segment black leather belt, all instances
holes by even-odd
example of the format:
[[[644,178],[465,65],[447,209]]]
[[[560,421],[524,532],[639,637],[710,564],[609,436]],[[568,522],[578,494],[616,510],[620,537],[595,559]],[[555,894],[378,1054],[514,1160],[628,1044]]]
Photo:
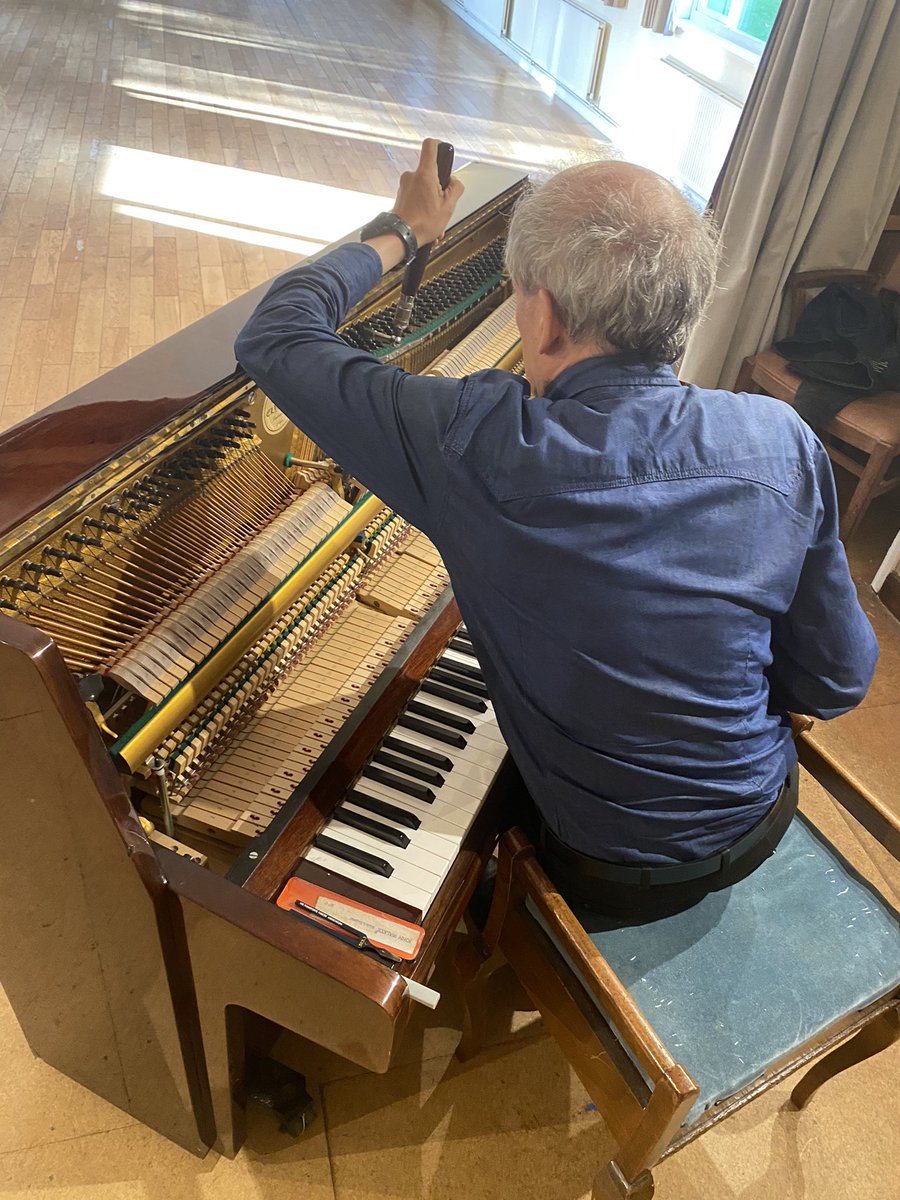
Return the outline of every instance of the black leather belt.
[[[759,822],[725,849],[711,856],[685,863],[646,866],[612,863],[583,854],[566,845],[541,820],[538,843],[541,854],[569,871],[586,878],[639,889],[683,883],[704,878],[727,870],[760,845],[767,837],[772,839],[772,850],[789,825],[797,808],[798,794],[798,773],[795,767],[783,785],[773,805]]]

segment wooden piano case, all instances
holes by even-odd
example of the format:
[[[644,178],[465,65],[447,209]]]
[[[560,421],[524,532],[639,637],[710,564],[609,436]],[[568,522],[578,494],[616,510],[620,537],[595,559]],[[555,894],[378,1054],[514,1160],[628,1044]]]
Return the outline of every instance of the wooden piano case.
[[[149,841],[78,683],[51,638],[39,629],[0,611],[0,790],[8,827],[0,849],[0,880],[5,910],[0,949],[3,984],[30,1045],[41,1058],[194,1153],[235,1152],[243,1139],[244,1074],[253,1029],[289,1029],[374,1071],[386,1071],[413,1002],[399,972],[295,919],[272,903],[301,854],[460,623],[449,589],[435,604],[264,835],[253,841],[224,876]],[[48,505],[77,507],[99,469],[126,463],[148,434],[185,427],[223,392],[248,383],[235,372],[230,345],[259,295],[253,292],[0,438],[0,537],[8,550]],[[455,928],[496,837],[504,791],[502,772],[423,922],[426,932],[421,953],[406,969],[409,979],[425,983],[442,948]],[[468,167],[466,221],[486,199],[519,185],[522,177],[504,168]],[[269,451],[276,460],[285,449],[275,438]]]

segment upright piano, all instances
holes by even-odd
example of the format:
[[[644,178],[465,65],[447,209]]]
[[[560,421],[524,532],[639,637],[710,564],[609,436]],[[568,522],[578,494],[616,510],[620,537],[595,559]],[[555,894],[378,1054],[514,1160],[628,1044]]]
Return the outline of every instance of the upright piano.
[[[412,1004],[456,925],[494,843],[502,804],[505,748],[435,546],[295,429],[233,362],[232,341],[264,289],[257,289],[0,436],[0,788],[7,826],[0,853],[4,915],[0,945],[3,984],[34,1054],[190,1150],[234,1152],[242,1141],[249,1055],[260,1034],[289,1030],[374,1071],[387,1070]],[[457,220],[432,257],[408,334],[396,345],[389,336],[401,272],[392,272],[349,316],[341,331],[345,339],[411,371],[459,375],[498,364],[521,370],[502,256],[506,221],[525,180],[511,169],[474,163],[462,170],[466,189]],[[425,931],[413,956],[399,961],[362,947],[278,899],[291,880]]]

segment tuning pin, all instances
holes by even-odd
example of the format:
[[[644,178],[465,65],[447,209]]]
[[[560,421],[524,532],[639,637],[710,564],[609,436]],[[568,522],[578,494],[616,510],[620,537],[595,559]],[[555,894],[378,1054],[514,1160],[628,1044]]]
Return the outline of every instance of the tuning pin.
[[[0,586],[13,590],[23,591],[40,594],[40,588],[33,583],[22,578],[15,578],[5,575],[0,578]],[[27,566],[27,564],[22,565]]]
[[[102,548],[103,544],[101,540],[87,535],[66,531],[63,535],[63,540],[72,542],[78,545],[96,548]]]
[[[92,518],[86,518],[83,522],[84,527],[96,528],[104,532],[117,534],[121,532],[121,526],[110,522]]]
[[[42,553],[44,557],[51,557],[63,561],[72,561],[82,563],[85,561],[82,555],[64,550],[53,546],[47,545],[44,548]]]
[[[28,571],[38,577],[44,575],[59,578],[64,578],[64,573],[59,569],[29,560],[24,560],[22,564],[24,570]]]

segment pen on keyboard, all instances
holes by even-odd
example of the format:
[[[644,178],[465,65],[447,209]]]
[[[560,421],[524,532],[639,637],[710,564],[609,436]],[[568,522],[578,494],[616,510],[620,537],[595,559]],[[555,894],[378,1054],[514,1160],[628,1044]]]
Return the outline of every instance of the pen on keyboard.
[[[302,910],[332,925],[356,939],[356,948],[360,950],[370,950],[386,961],[397,965],[403,960],[384,948],[373,944],[366,934],[335,917],[300,900],[294,900],[294,907]],[[299,916],[298,912],[291,915]]]

